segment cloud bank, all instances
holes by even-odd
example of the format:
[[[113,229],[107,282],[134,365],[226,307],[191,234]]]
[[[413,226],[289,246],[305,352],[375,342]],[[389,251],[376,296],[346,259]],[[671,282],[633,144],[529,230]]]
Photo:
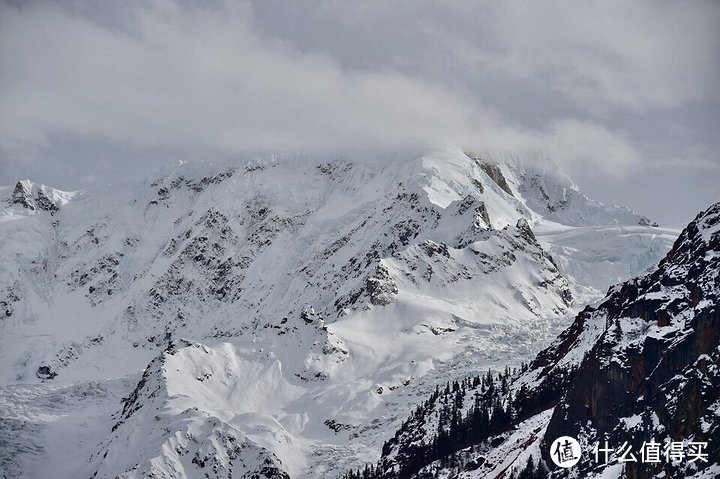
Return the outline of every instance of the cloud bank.
[[[252,16],[248,9],[228,6],[212,10],[180,10],[176,4],[154,4],[133,8],[130,25],[121,25],[128,30],[114,30],[57,8],[5,9],[1,26],[3,33],[0,61],[7,66],[1,85],[3,110],[0,126],[3,144],[44,141],[54,134],[100,137],[149,146],[204,147],[232,150],[267,148],[329,148],[377,143],[381,146],[427,146],[456,141],[472,133],[484,114],[445,87],[397,72],[356,71],[343,69],[328,55],[303,53],[282,42],[260,37],[253,29]]]
[[[248,151],[326,151],[423,149],[450,146],[531,155],[544,152],[576,174],[613,179],[628,177],[654,165],[675,165],[719,173],[712,122],[717,119],[720,39],[720,9],[715,2],[546,2],[540,3],[403,1],[385,2],[310,1],[301,5],[277,0],[242,2],[140,1],[85,3],[47,1],[3,3],[0,7],[0,181],[7,184],[20,172],[69,171],[71,176],[98,165],[131,168],[150,160],[189,154],[226,156]]]

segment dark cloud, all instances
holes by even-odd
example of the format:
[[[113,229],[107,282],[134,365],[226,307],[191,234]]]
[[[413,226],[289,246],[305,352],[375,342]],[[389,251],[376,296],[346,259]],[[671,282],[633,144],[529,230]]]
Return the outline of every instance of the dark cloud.
[[[607,201],[625,202],[667,221],[680,221],[707,202],[708,190],[678,189],[673,210],[647,200],[651,191],[632,186],[641,178],[649,178],[666,189],[679,177],[683,186],[720,176],[716,132],[718,105],[720,8],[716,2],[497,2],[377,1],[363,2],[258,0],[249,2],[133,1],[123,2],[9,2],[0,8],[0,184],[24,175],[64,184],[85,181],[178,158],[226,158],[256,150],[338,152],[362,149],[384,151],[454,146],[535,156],[540,151],[558,160],[580,183]]]

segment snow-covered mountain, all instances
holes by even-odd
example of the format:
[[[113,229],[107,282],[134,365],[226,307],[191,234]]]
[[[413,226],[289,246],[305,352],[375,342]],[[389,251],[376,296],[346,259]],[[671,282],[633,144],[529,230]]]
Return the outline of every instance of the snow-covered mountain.
[[[652,272],[613,287],[603,300],[582,310],[555,342],[516,372],[465,379],[430,395],[409,417],[384,446],[382,459],[362,477],[370,478],[537,478],[560,477],[587,478],[716,478],[720,473],[720,292],[720,202],[698,215],[684,230],[669,253]],[[562,435],[577,438],[582,452],[575,467],[564,469],[553,465],[551,443]]]
[[[612,205],[608,206],[588,198],[582,193],[577,185],[550,159],[542,156],[531,162],[525,162],[517,158],[509,158],[502,162],[513,172],[514,187],[520,194],[528,207],[545,218],[565,225],[576,226],[603,226],[611,224],[659,226],[652,220],[637,213],[626,207]]]
[[[44,477],[50,469],[58,477],[289,477],[333,477],[379,456],[381,445],[402,422],[407,412],[441,383],[528,359],[560,330],[574,311],[616,281],[642,273],[666,253],[678,232],[653,226],[649,220],[625,208],[606,206],[591,200],[549,162],[496,161],[448,149],[418,158],[384,162],[266,157],[220,171],[187,163],[158,179],[136,184],[100,185],[67,194],[26,180],[0,191],[6,198],[0,219],[0,437],[0,465],[6,477]]]

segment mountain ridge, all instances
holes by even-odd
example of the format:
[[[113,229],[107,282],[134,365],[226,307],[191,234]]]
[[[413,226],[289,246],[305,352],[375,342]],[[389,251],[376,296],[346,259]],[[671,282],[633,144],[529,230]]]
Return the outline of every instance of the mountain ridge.
[[[607,280],[580,283],[559,268],[571,263],[585,272],[605,263],[613,275],[627,275],[624,257],[609,260],[592,254],[581,261],[565,236],[554,234],[556,227],[572,237],[580,229],[545,220],[528,206],[517,186],[521,181],[506,164],[492,169],[459,151],[449,149],[410,160],[372,166],[340,159],[288,161],[273,158],[195,175],[193,167],[133,186],[98,186],[94,192],[79,192],[53,214],[14,203],[3,211],[1,250],[4,265],[0,286],[8,315],[1,321],[5,395],[25,387],[17,383],[83,384],[121,377],[126,399],[139,384],[138,373],[173,344],[191,342],[179,349],[190,365],[207,356],[228,358],[228,367],[261,368],[279,362],[282,380],[304,392],[286,397],[271,411],[253,417],[264,425],[260,434],[242,420],[248,409],[211,405],[226,392],[196,398],[197,421],[216,416],[226,407],[238,416],[219,418],[218,429],[200,427],[217,452],[223,471],[240,466],[228,455],[227,432],[258,447],[252,457],[266,457],[293,477],[335,476],[376,456],[388,432],[401,422],[405,411],[439,383],[490,367],[501,368],[527,357],[564,325],[566,315]],[[669,247],[672,231],[637,225],[590,226],[605,229],[614,241],[647,253],[640,270]],[[160,439],[134,460],[150,469],[123,462],[92,463],[97,477],[165,471],[179,460],[191,478],[199,465],[165,455]],[[128,439],[123,425],[96,433],[93,461]],[[170,390],[188,383],[204,388],[226,376],[217,371],[201,382],[204,373],[156,380]],[[25,413],[23,402],[10,406],[9,418],[25,425],[28,434],[51,426]],[[165,428],[189,421],[173,399],[147,405],[165,410]],[[108,417],[121,411],[108,392],[97,397],[106,414],[101,424],[118,424]],[[288,455],[275,437],[287,437],[301,453]],[[41,455],[55,446],[39,440]]]

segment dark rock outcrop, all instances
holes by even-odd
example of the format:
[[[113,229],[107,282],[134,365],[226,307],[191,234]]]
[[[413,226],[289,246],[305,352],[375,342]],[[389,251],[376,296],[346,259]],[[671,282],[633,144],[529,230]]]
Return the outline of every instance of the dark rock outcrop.
[[[659,226],[657,222],[652,221],[651,219],[644,216],[642,217],[641,217],[638,223],[639,225],[644,226],[658,227]]]
[[[24,181],[18,181],[14,189],[13,193],[11,197],[11,203],[20,205],[25,208],[32,210],[35,210],[36,208],[35,202],[32,195],[32,189],[30,183],[26,180]]]
[[[484,172],[504,191],[511,196],[514,196],[498,164],[473,155],[469,155]]]
[[[52,214],[58,211],[58,207],[47,195],[42,189],[38,189],[36,197],[36,204],[39,209],[46,211]]]
[[[720,202],[699,215],[683,232],[670,252],[653,273],[614,288],[598,309],[606,314],[606,327],[599,339],[586,353],[575,380],[554,412],[546,433],[546,442],[561,435],[588,436],[593,442],[603,438],[618,446],[627,441],[638,452],[646,439],[707,442],[709,457],[720,458],[720,420],[714,410],[720,403],[720,260]],[[685,469],[686,463],[675,464],[664,462],[657,464],[628,463],[625,473],[628,478],[656,477],[664,472],[666,477],[679,477],[693,472],[695,468]],[[641,424],[634,428],[623,418],[638,417]],[[594,464],[580,464],[581,470],[589,470]],[[694,465],[701,468],[706,464],[699,461]]]

